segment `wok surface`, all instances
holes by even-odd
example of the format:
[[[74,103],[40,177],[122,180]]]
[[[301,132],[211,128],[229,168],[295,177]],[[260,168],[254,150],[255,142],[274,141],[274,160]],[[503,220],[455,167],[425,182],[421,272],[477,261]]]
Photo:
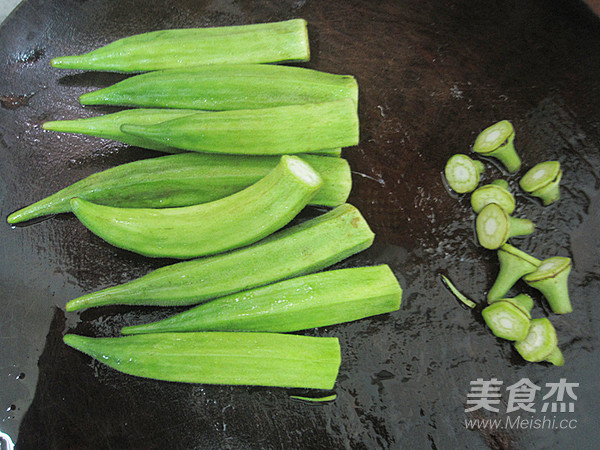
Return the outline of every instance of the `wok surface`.
[[[315,405],[291,400],[287,389],[174,384],[122,375],[63,345],[61,336],[67,331],[93,336],[116,336],[121,326],[167,317],[168,310],[111,306],[66,315],[64,302],[83,294],[135,278],[172,261],[148,259],[114,248],[87,231],[72,215],[66,214],[23,227],[0,226],[0,289],[3,307],[0,319],[0,429],[17,442],[17,448],[366,448],[594,448],[600,439],[598,393],[600,302],[600,21],[580,3],[552,1],[511,2],[425,1],[293,1],[25,0],[0,28],[0,212],[2,217],[90,174],[120,164],[156,154],[110,141],[43,131],[43,121],[94,116],[116,109],[79,106],[78,95],[122,80],[125,75],[57,70],[48,65],[52,57],[86,52],[121,37],[158,29],[246,24],[302,17],[308,20],[312,59],[305,67],[356,76],[360,87],[361,142],[343,153],[354,170],[351,203],[360,209],[378,236],[372,248],[334,267],[389,263],[404,287],[403,307],[396,313],[306,332],[310,335],[340,337],[343,361],[333,404]],[[502,118],[513,121],[524,169],[510,177],[488,160],[484,183],[500,177],[508,179],[517,199],[516,217],[528,217],[538,225],[533,235],[512,242],[535,257],[570,256],[575,261],[569,284],[575,312],[562,317],[551,314],[540,294],[519,283],[512,293],[529,292],[536,300],[533,317],[549,316],[556,327],[566,362],[564,367],[524,363],[509,343],[495,338],[486,328],[478,312],[462,308],[439,280],[446,273],[459,288],[481,305],[497,271],[496,255],[476,245],[468,196],[454,198],[445,190],[441,175],[445,161],[456,152],[469,153],[477,133]],[[464,412],[471,381],[496,377],[508,386],[526,377],[540,387],[563,378],[578,385],[574,412],[554,415],[576,421],[576,429],[466,430],[465,418],[506,418],[506,413]],[[559,159],[564,171],[561,201],[547,208],[518,191],[518,178],[539,161]],[[304,218],[321,212],[310,208]],[[540,411],[523,416],[542,417]]]

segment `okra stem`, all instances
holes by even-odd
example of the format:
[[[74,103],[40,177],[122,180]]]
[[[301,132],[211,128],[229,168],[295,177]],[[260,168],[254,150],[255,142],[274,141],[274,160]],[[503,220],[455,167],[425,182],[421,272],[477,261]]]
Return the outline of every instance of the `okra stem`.
[[[520,341],[526,338],[529,330],[530,323],[530,319],[521,309],[510,302],[506,301],[495,301],[482,311],[482,315],[486,323],[495,336],[503,339],[515,341]]]
[[[531,319],[529,331],[527,335],[523,340],[515,342],[515,347],[518,352],[526,361],[535,362],[547,361],[559,366],[564,365],[564,358],[557,346],[557,338],[556,331],[551,322],[546,318]]]
[[[520,294],[512,298],[491,299],[487,302],[490,304],[497,302],[503,301],[504,302],[508,302],[519,308],[527,317],[531,319],[531,315],[530,313],[533,307],[533,299],[529,295],[525,294]]]
[[[450,280],[447,276],[441,275],[441,277],[444,283],[456,298],[462,302],[466,306],[472,309],[476,307],[476,303],[471,300],[459,291],[456,287]]]
[[[445,173],[446,179],[450,187],[457,193],[465,193],[473,191],[477,186],[479,182],[480,176],[484,169],[483,163],[473,160],[466,155],[456,154],[449,159],[445,167]]]
[[[568,279],[572,266],[572,262],[570,258],[562,257],[553,257],[542,261],[536,271],[528,274],[523,279],[527,284],[542,292],[553,312],[557,314],[564,314],[572,312],[572,307],[568,290]]]
[[[485,206],[491,203],[497,203],[507,214],[511,214],[515,209],[516,205],[514,197],[508,190],[508,184],[503,180],[497,180],[489,184],[482,186],[475,190],[471,196],[471,204],[473,209],[476,213],[480,213]]]
[[[560,189],[559,187],[562,176],[562,172],[559,161],[547,161],[536,165],[527,172],[520,181],[520,185],[523,190],[533,196],[538,197],[543,201],[544,207],[556,201],[560,198]]]
[[[488,249],[496,249],[503,245],[511,237],[531,234],[534,230],[535,226],[530,220],[511,217],[496,203],[490,203],[483,208],[477,217],[476,222],[476,227],[478,239],[481,245]]]
[[[502,298],[520,278],[529,273],[534,272],[541,263],[541,261],[514,247],[508,244],[505,244],[499,248],[497,253],[500,264],[500,269],[497,277],[487,296],[488,300],[492,300]]]
[[[550,354],[549,354],[545,357],[545,361],[550,363],[556,366],[563,366],[565,361],[564,355],[558,347],[555,347]]]
[[[318,403],[329,402],[333,401],[337,398],[337,394],[331,394],[331,395],[320,397],[311,397],[301,396],[291,395],[290,398],[307,402],[320,402]]]
[[[503,179],[499,179],[492,181],[490,184],[501,187],[507,191],[509,191],[509,185],[507,181]]]

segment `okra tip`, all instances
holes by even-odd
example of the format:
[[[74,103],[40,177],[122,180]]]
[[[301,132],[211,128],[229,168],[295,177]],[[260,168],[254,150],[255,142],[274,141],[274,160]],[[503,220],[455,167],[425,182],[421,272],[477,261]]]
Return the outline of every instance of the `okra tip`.
[[[119,127],[121,132],[127,134],[140,138],[148,139],[152,141],[161,143],[163,141],[159,138],[162,134],[158,129],[158,131],[153,128],[152,125],[143,125],[127,124],[123,124]]]
[[[14,212],[8,216],[6,220],[8,224],[13,225],[35,219],[45,214],[39,212],[44,210],[41,208],[36,208],[36,204],[34,204]]]
[[[107,298],[110,299],[110,295],[105,295],[105,290],[100,290],[102,291],[95,292],[81,296],[77,298],[70,300],[66,303],[65,308],[67,312],[71,312],[87,308],[93,307],[100,306],[104,305]]]
[[[44,130],[60,132],[73,132],[73,125],[72,125],[74,121],[68,120],[59,120],[57,121],[49,121],[42,123],[42,127]]]
[[[7,223],[12,224],[10,225],[15,224],[23,221],[26,220],[22,218],[22,209],[11,214],[7,217]]]
[[[121,328],[120,333],[124,335],[146,334],[155,333],[174,331],[174,329],[167,324],[166,327],[162,322],[164,321],[160,321],[143,324],[126,326]]]
[[[70,204],[73,211],[74,213],[76,208],[77,209],[78,209],[87,202],[79,198],[75,197],[70,200]]]
[[[56,57],[50,60],[50,65],[55,68],[74,69],[80,69],[81,67],[82,58],[78,55],[74,55],[72,56],[68,56]]]
[[[97,105],[102,104],[106,101],[106,97],[103,93],[99,93],[99,91],[93,91],[81,95],[79,98],[79,102],[83,105]]]
[[[82,349],[81,348],[89,338],[88,338],[74,334],[67,334],[63,336],[63,342],[67,345],[78,350]]]

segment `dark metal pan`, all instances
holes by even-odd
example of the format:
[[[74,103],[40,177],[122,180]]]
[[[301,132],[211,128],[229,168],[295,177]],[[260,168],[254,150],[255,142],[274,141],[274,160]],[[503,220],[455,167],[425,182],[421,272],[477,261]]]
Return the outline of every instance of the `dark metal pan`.
[[[486,2],[454,1],[291,1],[25,0],[0,28],[0,214],[3,220],[8,214],[94,172],[128,161],[154,156],[151,152],[103,140],[43,131],[43,121],[93,116],[110,109],[79,106],[78,95],[123,79],[123,75],[54,70],[48,64],[52,57],[86,52],[121,37],[158,29],[255,23],[301,17],[308,21],[312,50],[309,68],[355,75],[360,85],[361,142],[344,152],[355,173],[351,200],[364,214],[377,235],[374,247],[338,265],[342,267],[388,263],[406,288],[402,308],[396,313],[306,332],[311,335],[340,337],[343,361],[333,404],[315,405],[292,401],[286,389],[191,385],[151,381],[120,374],[63,345],[61,336],[68,330],[92,336],[115,335],[121,326],[166,316],[167,310],[117,307],[65,314],[64,302],[79,295],[138,277],[171,261],[147,259],[112,247],[90,233],[68,213],[25,227],[0,226],[2,313],[0,317],[0,428],[22,449],[55,448],[482,448],[595,448],[600,439],[598,391],[600,295],[600,21],[582,4],[572,1]],[[575,262],[570,282],[574,313],[560,317],[550,313],[540,294],[519,283],[514,292],[530,292],[536,301],[533,316],[552,318],[566,362],[564,367],[525,363],[508,342],[498,340],[486,328],[478,312],[463,308],[441,283],[440,274],[445,272],[459,288],[481,305],[498,269],[495,254],[476,245],[468,196],[452,198],[443,186],[441,172],[449,155],[469,151],[478,132],[502,118],[513,121],[524,169],[511,177],[488,161],[484,182],[503,177],[509,181],[518,198],[516,216],[530,218],[538,225],[534,235],[513,241],[520,248],[539,257],[571,256]],[[516,183],[527,167],[552,158],[560,161],[564,170],[562,199],[546,209],[520,192]],[[465,414],[472,380],[502,380],[499,413],[483,409]],[[562,379],[577,384],[573,412],[541,412],[543,394]],[[540,388],[533,412],[507,413],[509,387],[525,378]],[[517,417],[534,420],[554,417],[554,426],[465,427],[465,419]]]

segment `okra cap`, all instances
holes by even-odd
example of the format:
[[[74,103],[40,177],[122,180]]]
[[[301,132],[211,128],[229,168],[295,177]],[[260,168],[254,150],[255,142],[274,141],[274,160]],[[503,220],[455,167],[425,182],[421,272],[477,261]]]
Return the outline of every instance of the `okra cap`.
[[[476,229],[479,242],[484,248],[491,249],[496,249],[503,245],[511,237],[530,234],[534,231],[535,225],[530,220],[511,217],[496,203],[490,203],[483,208],[477,217],[476,222]]]
[[[500,264],[500,269],[497,277],[487,296],[488,301],[504,297],[506,294],[520,278],[529,273],[534,272],[541,263],[541,261],[516,248],[509,244],[505,244],[499,248],[497,253]]]
[[[477,137],[473,147],[474,152],[484,155],[493,152],[503,145],[510,137],[514,135],[514,128],[511,122],[507,120],[503,120],[492,125],[482,131]]]
[[[471,204],[474,211],[478,214],[487,205],[491,203],[496,203],[508,214],[514,212],[516,206],[514,196],[504,187],[496,183],[492,183],[480,187],[474,191],[471,197]]]
[[[533,307],[533,299],[529,295],[525,294],[520,294],[516,296],[511,298],[503,298],[487,300],[490,305],[497,302],[508,302],[512,304],[518,308],[531,320],[531,311]]]
[[[561,170],[556,178],[547,185],[536,190],[530,193],[530,195],[540,198],[542,201],[544,206],[547,206],[556,201],[560,199],[560,180],[561,182],[563,172]]]
[[[538,164],[531,168],[521,179],[519,183],[520,187],[526,192],[530,193],[546,186],[556,179],[561,171],[559,161],[547,161]]]
[[[468,156],[463,154],[455,154],[447,162],[445,168],[445,176],[449,186],[457,193],[466,193],[471,192],[478,186],[480,179],[480,174],[483,172],[484,168],[483,164],[479,161],[475,161]]]
[[[494,335],[500,338],[513,341],[520,341],[526,338],[528,334],[530,325],[530,317],[519,308],[512,303],[507,301],[496,301],[488,306],[482,311],[482,315],[486,323]]]
[[[483,130],[478,136],[473,147],[473,151],[482,155],[494,157],[501,161],[508,170],[512,173],[518,171],[521,165],[520,159],[514,147],[514,142],[515,134],[513,125],[508,120],[503,120]]]
[[[546,318],[531,319],[528,335],[523,340],[515,343],[515,348],[520,355],[527,361],[532,362],[539,362],[547,360],[557,365],[562,365],[559,358],[552,358],[556,355],[557,343],[557,338],[556,331],[551,322]]]
[[[572,266],[572,262],[570,258],[562,257],[552,257],[543,261],[537,270],[524,276],[523,280],[529,285],[540,291],[544,296],[548,302],[553,312],[557,314],[564,314],[572,312],[572,308],[568,291],[568,279]]]

